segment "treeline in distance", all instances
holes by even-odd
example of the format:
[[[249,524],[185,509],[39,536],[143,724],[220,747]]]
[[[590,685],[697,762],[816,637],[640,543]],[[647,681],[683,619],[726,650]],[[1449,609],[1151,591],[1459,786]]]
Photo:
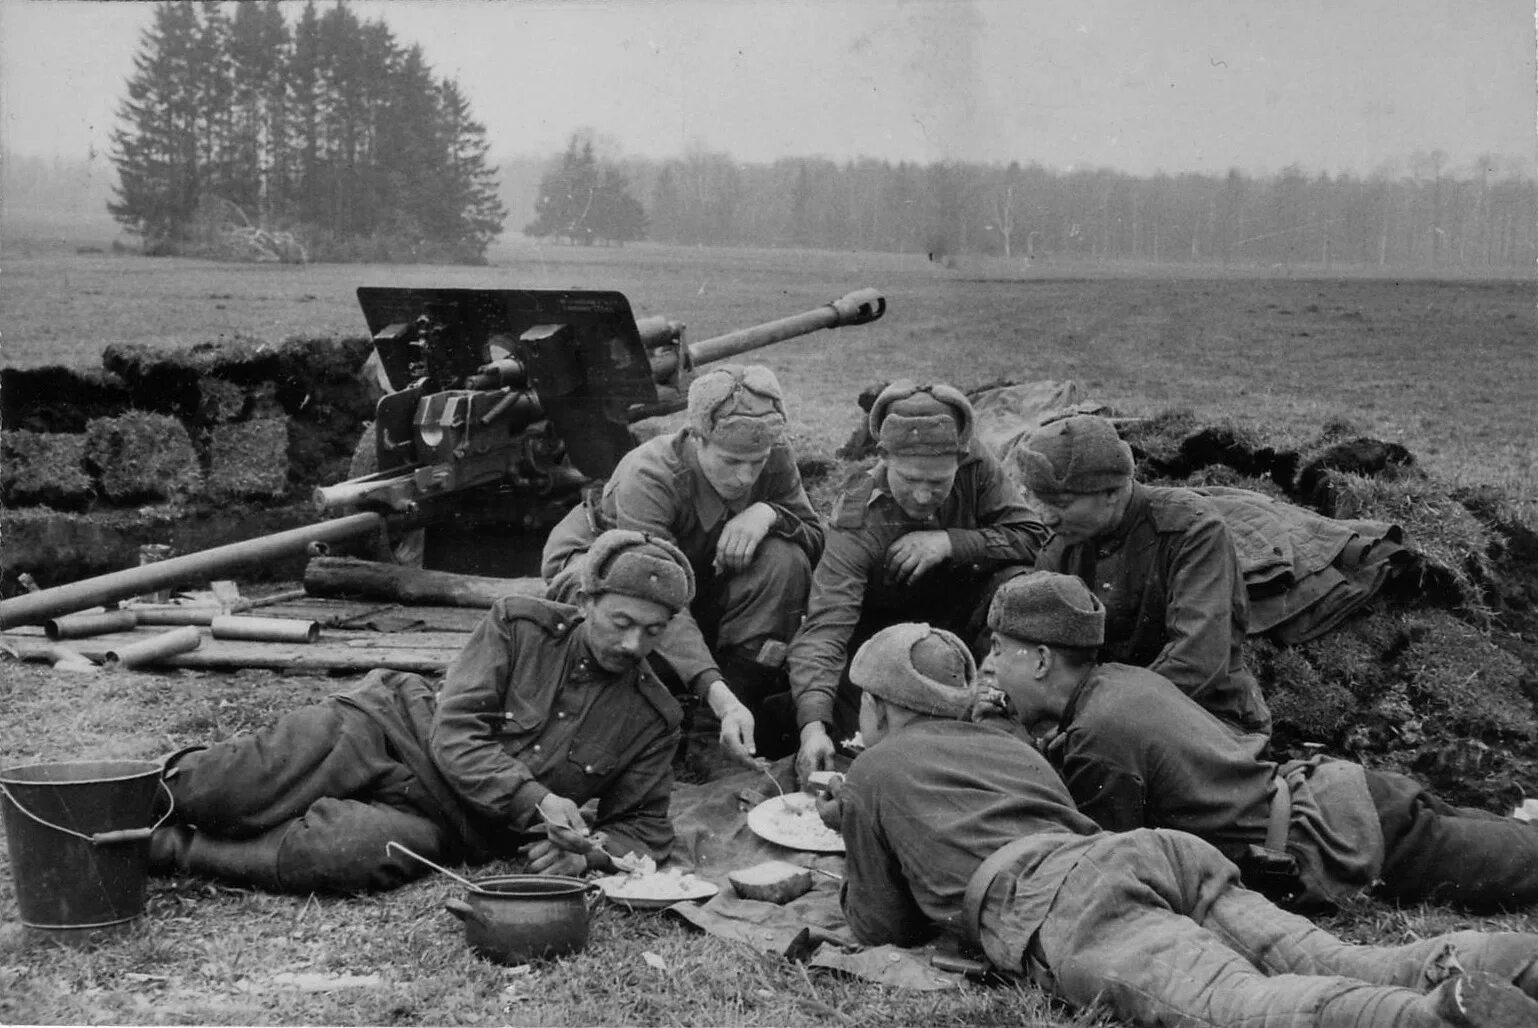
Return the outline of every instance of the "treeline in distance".
[[[1531,266],[1538,254],[1538,183],[1512,170],[1496,170],[1494,160],[1459,178],[1448,174],[1442,154],[1418,155],[1409,174],[1365,177],[1308,175],[1296,166],[1264,179],[1233,171],[1224,176],[1189,174],[1140,177],[1105,169],[1058,171],[1031,164],[987,165],[953,162],[928,164],[788,158],[770,164],[740,165],[724,154],[697,151],[672,161],[624,161],[625,176],[647,203],[648,237],[654,241],[695,245],[767,245],[925,253],[934,257],[979,252],[1017,259],[1081,258],[1156,261],[1436,267]]]

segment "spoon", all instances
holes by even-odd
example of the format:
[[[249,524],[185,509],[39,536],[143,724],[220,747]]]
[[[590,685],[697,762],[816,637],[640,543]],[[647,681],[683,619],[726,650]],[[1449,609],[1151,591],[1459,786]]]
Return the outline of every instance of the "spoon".
[[[755,766],[767,777],[775,787],[781,797],[785,797],[785,791],[776,778],[770,769],[769,763],[763,760],[755,761]]]
[[[473,891],[480,891],[478,886],[469,880],[416,853],[403,845],[392,840],[387,842],[386,851],[397,850],[450,878]]]
[[[548,838],[560,845],[559,838],[567,841],[565,848],[572,846],[579,846],[583,852],[598,852],[606,856],[617,869],[623,872],[639,871],[642,867],[637,862],[611,852],[606,848],[607,836],[603,833],[582,833],[569,826],[553,822],[537,805],[534,810],[544,824]]]

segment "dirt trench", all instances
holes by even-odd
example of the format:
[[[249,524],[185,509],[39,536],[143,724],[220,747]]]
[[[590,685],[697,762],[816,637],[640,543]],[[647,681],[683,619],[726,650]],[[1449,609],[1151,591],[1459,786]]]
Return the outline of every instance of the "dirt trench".
[[[185,350],[109,345],[98,368],[0,368],[0,529],[7,543],[0,555],[0,592],[14,596],[22,572],[44,587],[134,565],[141,545],[163,544],[182,554],[308,523],[315,519],[310,494],[315,486],[345,479],[352,452],[379,395],[359,372],[372,344],[365,338],[350,339],[291,339],[277,346],[253,341],[201,345]],[[302,560],[252,569],[256,577],[297,577]]]
[[[1236,486],[1274,495],[1332,518],[1386,522],[1401,527],[1408,558],[1367,606],[1321,638],[1290,646],[1256,635],[1246,641],[1247,658],[1265,690],[1276,720],[1273,748],[1281,758],[1320,751],[1415,775],[1451,802],[1507,812],[1538,789],[1538,536],[1499,488],[1453,488],[1425,473],[1405,446],[1361,435],[1347,421],[1324,425],[1314,439],[1280,441],[1231,423],[1207,424],[1182,410],[1132,424],[1124,430],[1145,480],[1165,484]]]

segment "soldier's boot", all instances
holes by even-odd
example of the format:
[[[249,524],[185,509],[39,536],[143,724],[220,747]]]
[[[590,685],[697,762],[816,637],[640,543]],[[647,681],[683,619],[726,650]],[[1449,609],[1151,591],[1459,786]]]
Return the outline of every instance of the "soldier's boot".
[[[181,872],[215,878],[237,884],[249,885],[272,891],[283,891],[277,862],[287,825],[248,839],[225,839],[198,832],[183,824],[157,830],[150,840],[151,868],[162,873]]]
[[[189,825],[171,824],[154,830],[149,842],[148,869],[151,874],[168,875],[186,870],[187,852],[190,846],[194,831]]]
[[[788,679],[782,665],[763,662],[759,657],[766,649],[760,644],[745,644],[724,649],[718,658],[720,669],[729,689],[753,713],[755,721],[755,743],[759,756],[773,761],[797,749],[798,738],[793,703],[790,697]]]
[[[175,750],[159,758],[160,774],[163,786],[156,798],[153,814],[157,821],[164,818],[168,821],[174,821],[176,817],[174,797],[174,781],[178,773],[177,766],[182,759],[194,753],[208,749],[207,745],[192,745]]]
[[[1343,988],[1320,1004],[1310,1022],[1324,1028],[1529,1028],[1538,1023],[1538,1004],[1510,984],[1483,972],[1450,977],[1428,993],[1419,994],[1404,988],[1360,984]]]
[[[1530,1028],[1538,1024],[1538,1003],[1513,984],[1498,976],[1484,972],[1471,972],[1447,980],[1426,996],[1434,1002],[1434,1008],[1446,1023],[1461,1028]]]
[[[1466,930],[1437,937],[1443,944],[1443,952],[1427,962],[1423,975],[1428,987],[1456,974],[1482,972],[1511,983],[1531,998],[1538,999],[1538,934],[1519,932],[1489,932]]]
[[[755,719],[755,742],[759,755],[773,761],[795,752],[799,747],[799,734],[793,697],[788,687],[766,697],[761,708],[761,714]]]

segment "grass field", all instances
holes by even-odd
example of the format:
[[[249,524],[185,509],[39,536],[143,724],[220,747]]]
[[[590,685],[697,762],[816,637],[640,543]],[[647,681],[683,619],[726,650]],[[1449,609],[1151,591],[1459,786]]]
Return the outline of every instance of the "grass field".
[[[1532,282],[1397,279],[1367,274],[1290,278],[1275,270],[1062,266],[963,258],[951,269],[915,256],[792,251],[501,246],[488,267],[242,265],[76,253],[63,246],[13,244],[0,284],[7,325],[0,343],[0,365],[98,364],[103,347],[117,342],[189,346],[242,336],[277,342],[290,336],[362,335],[366,330],[353,293],[359,284],[614,289],[626,294],[638,316],[661,314],[686,322],[692,340],[803,310],[867,284],[885,291],[888,315],[875,325],[794,340],[759,355],[779,373],[800,426],[797,442],[805,454],[832,452],[856,422],[851,401],[865,385],[900,376],[948,380],[964,387],[999,379],[1074,378],[1095,398],[1131,415],[1187,406],[1204,418],[1231,417],[1255,423],[1269,434],[1312,436],[1325,421],[1345,416],[1367,433],[1406,445],[1430,469],[1456,482],[1477,481],[1506,486],[1520,501],[1538,498],[1538,419],[1530,414],[1538,367]]]
[[[95,364],[108,343],[194,344],[238,336],[361,335],[365,329],[352,292],[359,285],[448,285],[517,288],[597,288],[624,291],[638,312],[685,320],[693,340],[805,309],[867,284],[885,290],[890,308],[881,323],[787,343],[761,355],[787,386],[802,454],[830,456],[857,422],[854,398],[865,385],[904,375],[970,386],[996,379],[1074,378],[1094,397],[1132,415],[1188,406],[1205,419],[1235,418],[1277,435],[1312,437],[1326,421],[1347,417],[1366,433],[1402,443],[1444,478],[1503,485],[1530,508],[1538,499],[1538,419],[1531,414],[1538,369],[1531,282],[1405,280],[1370,274],[1290,278],[1283,269],[1146,269],[966,261],[951,269],[915,257],[815,252],[499,247],[490,267],[244,266],[73,252],[86,237],[8,233],[0,292],[6,315],[0,365]],[[123,940],[90,953],[24,949],[14,928],[0,929],[0,1023],[335,1024],[1090,1025],[1093,1016],[1070,1017],[1030,989],[973,985],[959,993],[913,995],[814,971],[697,933],[664,916],[601,909],[583,955],[518,971],[480,962],[465,950],[460,925],[441,910],[453,887],[432,879],[380,897],[292,899],[175,878],[152,883],[148,916]],[[142,758],[249,729],[345,683],[320,677],[182,672],[68,676],[6,661],[0,681],[0,766],[65,759]],[[1343,935],[1389,942],[1471,925],[1538,930],[1538,916],[1475,920],[1435,907],[1402,910],[1369,903],[1330,922]],[[15,922],[15,882],[0,874],[0,922]]]

